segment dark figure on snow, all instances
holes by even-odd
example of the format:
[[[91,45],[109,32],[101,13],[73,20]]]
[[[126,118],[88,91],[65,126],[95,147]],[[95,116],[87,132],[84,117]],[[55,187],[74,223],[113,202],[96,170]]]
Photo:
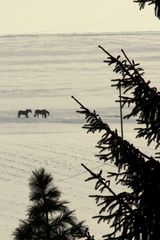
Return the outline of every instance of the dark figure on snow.
[[[38,110],[35,110],[34,114],[35,115],[33,116],[38,118],[40,114],[42,117],[43,118],[48,118],[46,117],[50,115],[50,113],[45,109],[41,109],[43,110],[36,109]]]
[[[24,115],[26,119],[27,118],[29,117],[28,114],[31,113],[32,113],[31,109],[27,109],[25,110],[19,110],[18,113],[18,117],[19,119],[21,115]]]

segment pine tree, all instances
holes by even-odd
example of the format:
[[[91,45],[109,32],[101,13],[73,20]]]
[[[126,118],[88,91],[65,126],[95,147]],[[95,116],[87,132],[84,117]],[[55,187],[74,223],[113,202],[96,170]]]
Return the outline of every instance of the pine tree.
[[[155,5],[154,9],[155,13],[155,17],[156,15],[160,20],[160,0],[134,0],[134,2],[138,3],[140,7],[140,10],[144,8],[147,3],[148,3],[148,5],[154,4]]]
[[[41,169],[33,171],[32,175],[29,182],[30,190],[31,190],[30,195],[30,199],[31,203],[32,203],[28,209],[27,214],[27,219],[20,222],[19,227],[15,230],[13,234],[15,240],[52,240],[56,239],[67,240],[72,240],[80,238],[87,236],[86,235],[87,228],[85,227],[83,222],[79,222],[75,216],[74,211],[70,211],[67,206],[67,201],[60,201],[61,192],[53,184],[53,179],[50,173],[47,173],[43,167]]]
[[[93,217],[98,219],[98,224],[102,221],[110,224],[111,231],[107,233],[103,236],[105,240],[158,240],[160,236],[160,162],[155,158],[159,156],[159,152],[155,152],[155,157],[150,157],[138,149],[132,144],[118,135],[117,130],[110,129],[109,125],[103,121],[96,111],[92,112],[81,103],[74,97],[73,98],[81,107],[77,112],[85,116],[86,122],[83,127],[89,133],[100,132],[102,135],[96,146],[99,150],[97,156],[101,162],[109,162],[115,166],[115,172],[108,172],[105,178],[102,170],[98,173],[94,172],[86,166],[82,164],[83,167],[89,172],[90,176],[86,181],[95,180],[95,189],[100,192],[96,195],[91,195],[95,200],[97,205],[100,209],[98,215]],[[137,128],[137,138],[146,138],[149,147],[151,143],[155,142],[155,150],[159,148],[160,132],[160,94],[155,87],[150,87],[150,82],[143,79],[144,71],[138,64],[130,60],[122,49],[123,60],[120,56],[114,57],[102,47],[98,46],[108,55],[105,61],[109,65],[114,65],[113,72],[121,74],[120,78],[112,80],[114,87],[123,89],[123,94],[120,100],[122,107],[129,106],[131,110],[124,118],[137,117],[137,121],[140,127]],[[115,192],[113,182],[125,188],[123,192]]]

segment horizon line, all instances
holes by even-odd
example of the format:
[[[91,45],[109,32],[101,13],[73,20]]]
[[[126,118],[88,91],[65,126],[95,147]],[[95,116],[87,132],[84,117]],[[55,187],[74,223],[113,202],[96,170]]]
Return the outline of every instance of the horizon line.
[[[0,37],[17,37],[17,36],[21,37],[26,36],[40,36],[44,35],[53,36],[53,35],[58,36],[83,36],[106,35],[127,34],[125,35],[130,34],[130,35],[143,34],[147,34],[152,33],[156,34],[160,33],[160,31],[158,30],[138,30],[134,31],[117,31],[97,32],[63,32],[51,33],[43,32],[35,33],[37,32],[29,33],[12,33],[0,34]]]

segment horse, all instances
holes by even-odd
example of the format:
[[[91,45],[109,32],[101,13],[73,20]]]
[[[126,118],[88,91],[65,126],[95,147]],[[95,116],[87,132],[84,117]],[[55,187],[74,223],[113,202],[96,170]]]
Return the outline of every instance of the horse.
[[[29,118],[28,117],[29,112],[32,113],[32,110],[30,109],[25,109],[27,110],[22,110],[18,111],[18,117],[19,119],[22,114],[23,116],[24,114],[25,118]]]
[[[38,118],[40,114],[42,117],[43,118],[48,118],[46,117],[50,115],[50,113],[45,109],[41,109],[43,110],[36,109],[38,110],[35,110],[34,114],[35,115],[33,116]]]

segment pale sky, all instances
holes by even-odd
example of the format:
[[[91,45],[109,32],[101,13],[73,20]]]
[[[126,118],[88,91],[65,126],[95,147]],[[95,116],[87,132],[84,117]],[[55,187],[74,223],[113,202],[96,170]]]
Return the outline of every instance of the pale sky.
[[[60,33],[105,32],[130,31],[145,31],[160,30],[160,21],[154,15],[154,6],[148,6],[143,10],[140,11],[138,4],[133,2],[133,0],[0,0],[0,34],[38,33]]]

